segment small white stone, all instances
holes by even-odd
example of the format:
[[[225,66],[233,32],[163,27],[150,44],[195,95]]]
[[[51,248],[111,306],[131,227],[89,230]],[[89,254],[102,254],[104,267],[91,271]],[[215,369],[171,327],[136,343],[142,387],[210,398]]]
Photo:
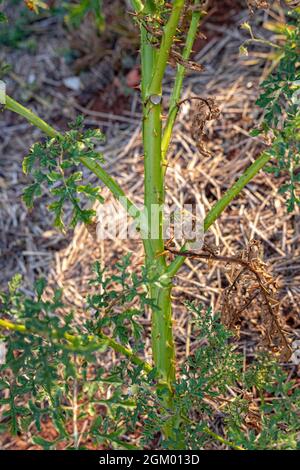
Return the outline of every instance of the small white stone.
[[[4,82],[0,80],[0,104],[1,104],[5,105],[6,101],[6,86],[5,82]]]
[[[293,353],[290,359],[290,363],[291,362],[296,365],[299,365],[300,363],[300,340],[294,340],[292,344]]]
[[[298,88],[294,91],[294,92],[292,96],[292,100],[293,104],[300,104],[300,80],[297,80],[293,82],[293,85]]]
[[[6,345],[2,340],[0,343],[0,365],[5,364],[6,360],[7,349]]]
[[[68,88],[74,91],[79,91],[81,88],[81,82],[79,78],[80,77],[74,76],[70,77],[68,77],[63,80],[64,85]]]
[[[27,82],[28,80],[28,84],[32,84],[36,81],[36,77],[35,73],[31,72],[28,77]]]

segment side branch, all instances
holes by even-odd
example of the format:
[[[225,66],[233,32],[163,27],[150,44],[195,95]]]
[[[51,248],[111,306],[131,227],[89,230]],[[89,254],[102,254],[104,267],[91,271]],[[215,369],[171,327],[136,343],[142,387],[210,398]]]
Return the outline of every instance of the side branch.
[[[139,215],[139,211],[132,201],[127,197],[122,189],[118,184],[99,164],[88,158],[82,157],[80,160],[82,164],[95,174],[107,187],[111,191],[115,198],[121,202],[133,218],[137,218]],[[44,121],[34,113],[10,97],[6,95],[5,108],[18,114],[23,117],[33,125],[41,130],[47,135],[52,138],[62,135],[57,130]]]
[[[178,103],[180,96],[184,77],[185,73],[185,68],[183,64],[178,64],[174,87],[170,99],[169,110],[166,124],[164,129],[162,141],[162,159],[163,163],[166,163],[166,156],[168,149],[172,133],[173,128],[178,112]],[[189,59],[196,36],[198,27],[200,21],[203,17],[205,13],[202,11],[196,9],[193,13],[189,29],[187,34],[185,46],[181,57],[185,60],[189,60]],[[200,4],[200,0],[195,0],[194,5],[197,6]]]
[[[207,231],[210,226],[214,223],[224,210],[230,203],[243,189],[266,164],[270,159],[271,155],[265,152],[258,158],[253,162],[233,185],[233,186],[226,191],[224,195],[212,208],[207,215],[204,221],[204,231]]]
[[[149,96],[154,95],[160,95],[162,82],[170,52],[173,42],[180,16],[182,10],[184,5],[184,0],[174,0],[171,14],[167,23],[164,29],[161,45],[159,50],[155,69],[154,73],[149,89]]]
[[[206,232],[222,213],[230,203],[243,189],[266,164],[270,160],[271,156],[267,153],[263,153],[257,160],[250,165],[247,169],[233,185],[232,187],[228,189],[221,199],[216,202],[216,203],[208,213],[204,221],[204,232]],[[186,252],[187,247],[185,244],[180,251],[180,256],[177,256],[172,263],[168,266],[168,274],[171,278],[175,275],[184,262],[184,252]]]
[[[88,344],[84,344],[85,338],[69,333],[64,333],[64,338],[67,342],[69,346],[73,348],[77,352],[95,351],[102,348],[106,344],[116,351],[124,355],[133,363],[142,367],[145,372],[150,373],[152,369],[151,365],[140,358],[129,349],[104,334],[100,332],[98,336],[99,337],[90,335],[87,337],[88,341]],[[8,320],[0,319],[0,328],[7,330],[14,331],[26,335],[36,335],[45,337],[45,339],[59,339],[60,337],[57,332],[53,331],[48,334],[41,335],[41,333],[28,329],[25,325],[14,323]],[[82,341],[84,345],[80,346],[80,341]]]

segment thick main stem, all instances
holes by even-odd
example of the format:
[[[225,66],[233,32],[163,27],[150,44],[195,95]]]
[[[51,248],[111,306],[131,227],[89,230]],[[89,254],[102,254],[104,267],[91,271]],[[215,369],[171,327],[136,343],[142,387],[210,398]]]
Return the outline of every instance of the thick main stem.
[[[142,90],[144,110],[143,117],[144,170],[144,203],[147,216],[147,231],[146,236],[150,242],[152,250],[150,255],[146,253],[146,262],[150,269],[156,270],[162,277],[167,269],[165,257],[159,255],[164,251],[163,230],[163,214],[162,209],[164,194],[163,168],[161,158],[161,137],[162,133],[161,104],[156,104],[147,99],[147,91],[152,79],[152,75],[157,59],[157,53],[148,40],[146,31],[142,26],[141,33],[142,46],[141,50],[142,58]],[[172,333],[170,287],[168,281],[166,286],[156,284],[150,285],[150,294],[157,307],[152,313],[152,342],[153,360],[163,381],[171,388],[171,384],[175,377],[174,352],[174,345]]]
[[[150,256],[146,252],[146,265],[160,275],[161,282],[153,282],[149,289],[149,293],[155,304],[152,310],[152,327],[151,332],[153,361],[159,376],[158,392],[163,395],[164,407],[170,410],[170,416],[166,417],[166,423],[163,430],[165,437],[174,440],[176,439],[176,411],[173,406],[173,384],[175,380],[175,350],[172,327],[171,284],[171,280],[166,274],[167,267],[165,257],[161,255],[164,250],[163,227],[164,177],[161,146],[162,142],[162,129],[161,108],[162,80],[184,1],[175,0],[170,17],[164,29],[162,41],[159,51],[151,44],[151,40],[145,28],[141,25],[141,53],[142,75],[143,123],[144,169],[144,200],[147,217],[147,234],[152,250]]]

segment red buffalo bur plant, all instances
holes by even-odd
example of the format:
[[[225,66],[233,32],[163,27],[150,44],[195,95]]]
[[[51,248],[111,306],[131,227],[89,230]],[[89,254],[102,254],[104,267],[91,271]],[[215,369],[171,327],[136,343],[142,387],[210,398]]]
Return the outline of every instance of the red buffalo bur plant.
[[[278,312],[277,286],[260,254],[259,247],[253,241],[243,252],[233,257],[224,257],[202,240],[186,236],[179,251],[164,239],[165,174],[168,170],[169,146],[178,112],[183,102],[181,96],[186,69],[202,72],[202,66],[192,61],[193,44],[201,29],[201,21],[206,15],[207,2],[182,0],[132,0],[131,18],[140,32],[142,127],[144,174],[144,208],[137,208],[117,182],[103,168],[104,156],[97,151],[97,142],[104,137],[99,129],[86,129],[81,118],[70,124],[68,132],[60,132],[8,95],[2,83],[1,103],[6,110],[16,113],[44,132],[46,139],[33,145],[23,162],[23,169],[30,182],[23,195],[24,202],[31,209],[47,186],[51,200],[48,206],[57,228],[63,230],[82,222],[92,231],[96,213],[86,201],[105,202],[101,194],[100,183],[108,188],[134,221],[144,247],[144,266],[132,266],[129,255],[116,263],[116,273],[111,277],[96,262],[90,282],[91,292],[87,299],[85,323],[78,325],[72,311],[63,316],[58,313],[63,306],[61,290],[57,290],[51,300],[44,299],[45,279],[36,281],[34,298],[26,296],[20,288],[21,278],[17,274],[1,296],[0,313],[1,345],[0,386],[5,424],[12,434],[25,432],[30,426],[33,442],[46,449],[57,448],[63,442],[67,448],[83,448],[89,439],[97,446],[131,449],[152,447],[172,449],[201,449],[214,445],[241,450],[262,449],[296,449],[299,445],[299,391],[286,376],[278,361],[279,357],[287,359],[292,352],[290,342],[282,328]],[[272,72],[262,84],[258,105],[266,111],[263,122],[251,132],[255,136],[269,137],[265,149],[205,215],[202,230],[206,233],[230,203],[262,169],[286,176],[286,184],[279,189],[286,196],[289,212],[299,203],[299,192],[300,122],[298,93],[300,88],[299,61],[299,8],[294,8],[288,13],[289,21],[284,30],[284,41],[273,46],[280,49],[280,59]],[[225,291],[221,318],[193,303],[187,303],[186,308],[194,317],[193,326],[199,346],[183,364],[177,364],[172,321],[172,291],[174,278],[187,257],[232,265],[232,282]],[[261,307],[263,336],[274,355],[260,354],[245,370],[242,356],[237,352],[229,330],[237,327],[243,314],[255,302]],[[202,139],[206,122],[219,116],[218,108],[213,98],[191,97],[198,102],[193,125],[200,152],[207,152]],[[168,62],[176,66],[173,88],[168,104],[167,119],[163,121],[164,78]],[[144,360],[145,336],[141,319],[146,308],[151,310],[151,363]],[[111,347],[120,358],[110,370],[99,365],[98,356]],[[56,430],[56,438],[50,441],[41,436],[44,420],[50,420]],[[83,166],[99,178],[99,187],[84,182]],[[212,426],[217,414],[222,421],[222,435]],[[267,2],[249,2],[251,8],[268,7]],[[28,2],[33,9],[43,8],[43,2]],[[71,219],[64,212],[65,204],[72,207]],[[228,386],[235,389],[234,397],[227,398]],[[96,9],[96,17],[103,24],[105,17]],[[250,41],[257,41],[249,25]],[[247,53],[248,42],[241,46],[243,53]],[[83,6],[96,2],[78,2]]]

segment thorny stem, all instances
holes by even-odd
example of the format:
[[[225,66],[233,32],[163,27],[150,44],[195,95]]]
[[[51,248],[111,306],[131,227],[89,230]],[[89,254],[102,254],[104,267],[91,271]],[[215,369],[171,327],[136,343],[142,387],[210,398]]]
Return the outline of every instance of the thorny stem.
[[[144,182],[145,190],[144,202],[148,215],[148,235],[151,245],[152,253],[146,255],[146,265],[153,268],[163,275],[166,269],[165,257],[156,255],[162,252],[164,244],[162,229],[162,212],[158,208],[163,204],[163,192],[164,188],[161,161],[161,104],[153,105],[145,101],[144,106],[143,135],[144,149]],[[157,307],[152,310],[152,325],[151,329],[153,361],[163,384],[160,385],[165,393],[165,404],[167,408],[172,408],[172,385],[175,378],[175,348],[173,338],[172,327],[170,285],[164,287],[152,283],[149,288],[149,293]],[[152,69],[147,63],[149,58],[153,60],[148,47],[142,47],[142,69],[146,82],[148,81],[147,71]],[[164,430],[165,438],[171,437],[172,427],[169,418]],[[151,236],[152,228],[158,220],[158,239]],[[159,211],[155,215],[153,208]]]
[[[146,264],[160,274],[162,279],[165,274],[167,267],[165,257],[159,255],[164,250],[163,229],[163,214],[162,207],[164,200],[164,175],[161,150],[162,128],[161,109],[162,95],[162,81],[183,6],[185,0],[174,0],[172,10],[164,30],[159,51],[153,46],[151,35],[142,24],[141,27],[141,53],[142,75],[143,121],[144,169],[144,203],[148,219],[148,237],[151,243],[152,253],[146,253]],[[171,284],[170,279],[166,277],[164,284],[152,283],[149,288],[150,297],[155,300],[156,308],[152,308],[152,326],[151,331],[153,360],[160,379],[159,388],[164,397],[164,405],[173,412],[172,416],[168,416],[163,431],[165,438],[176,441],[178,434],[178,422],[177,413],[174,409],[173,392],[173,384],[175,380],[175,347],[173,338],[172,323]],[[154,228],[156,234],[152,234]]]
[[[135,13],[140,13],[144,10],[144,6],[143,2],[142,2],[139,0],[131,0],[131,2],[133,9],[137,12]]]
[[[67,342],[69,346],[77,352],[95,351],[102,348],[106,344],[116,351],[126,356],[133,363],[139,366],[141,366],[146,373],[150,373],[152,369],[151,365],[141,359],[128,348],[125,347],[101,332],[97,336],[89,335],[87,338],[89,343],[85,345],[80,345],[80,341],[86,341],[86,338],[66,332],[63,337]],[[26,335],[37,335],[45,337],[47,339],[51,338],[60,339],[61,337],[56,331],[52,331],[47,335],[46,333],[42,334],[40,332],[29,329],[24,325],[11,322],[8,320],[0,319],[0,328],[17,332]]]
[[[164,129],[162,141],[162,161],[165,166],[164,171],[166,170],[166,157],[172,134],[173,128],[178,112],[178,108],[177,104],[180,97],[183,81],[185,73],[185,68],[182,64],[178,64],[174,87],[170,98],[168,118]],[[187,34],[185,46],[183,51],[182,56],[184,60],[188,60],[190,56],[197,32],[199,22],[203,17],[205,13],[201,11],[196,9],[192,15],[190,26]],[[196,6],[200,4],[200,0],[195,0],[194,5]]]
[[[184,5],[184,0],[174,0],[171,14],[165,27],[162,38],[161,45],[159,50],[153,77],[148,91],[148,97],[152,95],[161,95],[162,80],[164,75],[170,51],[176,31],[180,16],[182,10]]]

